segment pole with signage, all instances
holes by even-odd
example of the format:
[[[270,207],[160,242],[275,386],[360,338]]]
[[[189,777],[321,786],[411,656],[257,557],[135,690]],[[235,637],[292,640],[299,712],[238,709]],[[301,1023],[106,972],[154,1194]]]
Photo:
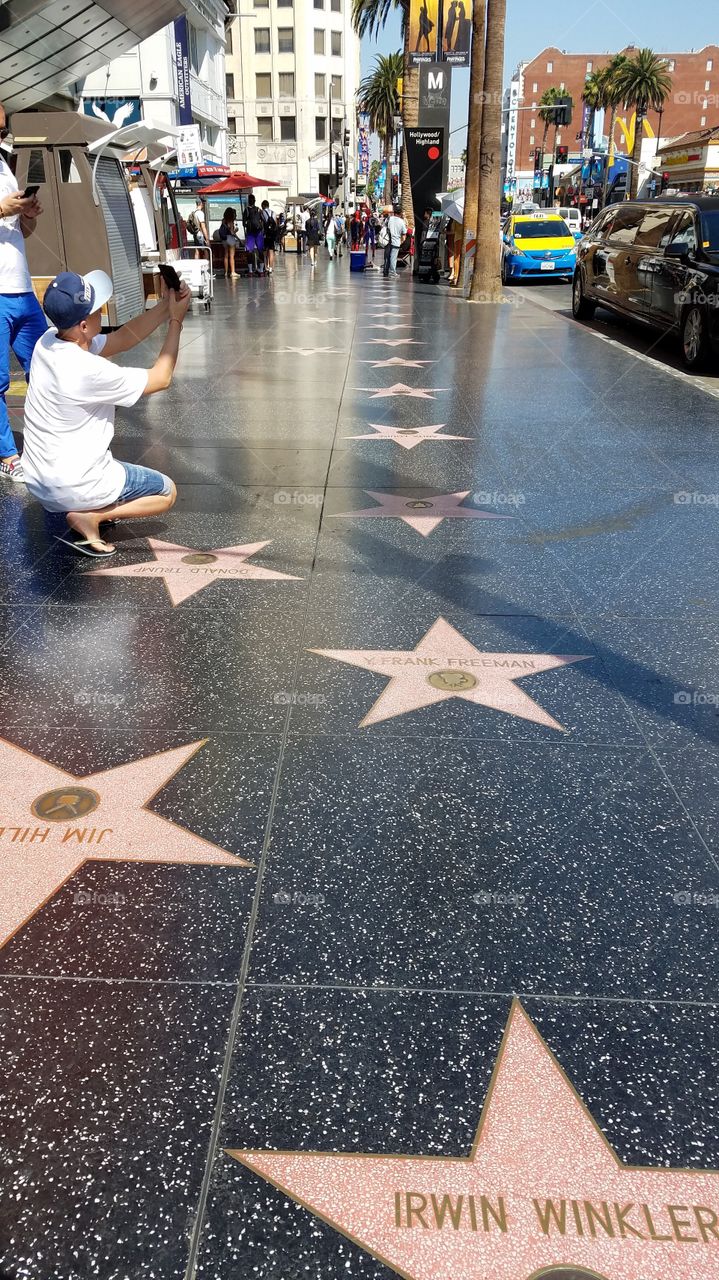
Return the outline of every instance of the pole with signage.
[[[439,62],[420,65],[419,112],[418,125],[425,128],[440,128],[444,130],[444,137],[449,138],[450,125],[452,66]],[[448,149],[443,151],[443,166],[441,190],[446,190],[448,182],[449,156]]]
[[[174,20],[174,34],[175,64],[177,85],[178,123],[182,125],[191,125],[193,121],[191,105],[189,52],[186,17],[183,17]]]
[[[425,208],[433,206],[438,193],[443,189],[442,183],[444,163],[445,137],[445,129],[441,128],[411,128],[406,130],[405,142],[410,178],[415,225],[419,225]]]
[[[413,64],[432,63],[435,59],[435,46],[439,47],[441,36],[441,28],[438,10],[438,0],[410,0],[409,20],[410,24],[410,58]]]

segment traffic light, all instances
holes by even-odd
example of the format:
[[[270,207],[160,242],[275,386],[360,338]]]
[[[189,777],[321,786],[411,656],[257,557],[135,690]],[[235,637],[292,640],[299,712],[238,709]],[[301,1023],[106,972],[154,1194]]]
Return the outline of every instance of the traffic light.
[[[541,148],[536,148],[534,152],[534,169],[535,173],[542,169],[542,152]]]
[[[344,158],[342,154],[337,154],[335,157],[335,165],[336,179],[338,184],[343,181],[345,173],[344,162]]]
[[[569,148],[565,144],[556,148],[556,163],[559,165],[563,165],[568,163]]]
[[[395,201],[398,196],[398,190],[399,182],[398,175],[394,174],[391,179],[391,192],[392,200]]]
[[[661,176],[661,180],[660,193],[665,192],[669,185],[670,181],[670,176],[669,172],[662,172]]]
[[[571,125],[573,104],[571,96],[565,95],[557,98],[556,107],[552,123],[559,127]]]
[[[355,190],[355,182],[354,178],[349,178],[349,186],[350,194],[354,194]]]
[[[343,148],[348,149],[350,145],[350,131],[348,127],[345,127],[343,137]]]

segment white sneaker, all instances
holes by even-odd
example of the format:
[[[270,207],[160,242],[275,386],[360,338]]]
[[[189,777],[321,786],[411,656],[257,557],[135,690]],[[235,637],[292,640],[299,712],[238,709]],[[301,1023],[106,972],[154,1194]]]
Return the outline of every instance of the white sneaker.
[[[6,461],[0,461],[0,476],[9,480],[15,483],[25,483],[25,479],[22,464],[19,458]]]

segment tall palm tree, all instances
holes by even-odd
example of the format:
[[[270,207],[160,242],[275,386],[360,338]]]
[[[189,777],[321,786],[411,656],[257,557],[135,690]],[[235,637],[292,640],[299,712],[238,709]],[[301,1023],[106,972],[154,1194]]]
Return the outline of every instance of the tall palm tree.
[[[661,110],[672,89],[672,81],[668,71],[666,61],[658,56],[649,48],[638,49],[634,57],[627,59],[616,75],[616,87],[628,109],[636,108],[636,119],[634,141],[628,196],[633,200],[637,194],[644,121],[649,109]]]
[[[481,181],[480,158],[484,102],[485,51],[486,29],[486,0],[474,0],[472,18],[472,38],[470,64],[470,93],[466,159],[465,188],[461,252],[457,281],[460,289],[464,290],[467,277],[471,270],[468,254],[470,245],[474,242],[476,248],[479,190]]]
[[[501,146],[503,70],[506,14],[506,0],[487,0],[483,99],[480,156],[480,181],[478,206],[476,263],[470,293],[471,301],[497,301],[501,300],[499,219],[501,204]]]
[[[587,76],[582,93],[582,100],[588,110],[583,140],[583,146],[586,148],[590,147],[594,132],[594,122],[596,111],[603,106],[603,95],[602,72],[598,70],[591,73]]]
[[[556,87],[553,86],[546,89],[541,95],[538,114],[543,123],[542,148],[542,158],[544,157],[547,135],[550,125],[554,125],[555,129],[555,141],[556,139],[556,111],[551,109],[562,95],[561,91]]]
[[[614,161],[615,148],[614,139],[617,108],[622,100],[621,90],[617,87],[620,73],[627,60],[626,54],[618,53],[609,62],[600,72],[602,95],[601,105],[605,113],[609,111],[609,117],[607,133],[608,139],[608,151],[604,167],[603,182],[602,207],[606,207],[609,178],[609,171]]]
[[[398,87],[403,71],[403,54],[399,51],[386,55],[378,55],[371,73],[361,81],[357,96],[359,111],[368,114],[370,129],[379,135],[386,164],[385,189],[384,195],[385,203],[391,203],[392,150],[395,134],[395,117],[399,112],[399,94]]]
[[[410,51],[409,0],[352,0],[352,21],[354,29],[360,37],[366,36],[375,37],[380,33],[392,13],[398,9],[401,13],[402,31],[404,46],[403,58],[402,89],[400,107],[404,131],[418,125],[419,109],[419,70],[412,60]],[[402,148],[401,163],[402,213],[409,226],[414,223],[406,146]]]

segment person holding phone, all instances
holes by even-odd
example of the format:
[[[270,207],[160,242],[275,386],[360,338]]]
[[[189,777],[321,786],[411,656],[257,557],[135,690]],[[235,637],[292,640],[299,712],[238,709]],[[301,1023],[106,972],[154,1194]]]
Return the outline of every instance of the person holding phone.
[[[48,328],[47,321],[34,293],[25,253],[24,240],[34,233],[42,208],[37,196],[37,187],[28,188],[26,193],[20,193],[17,182],[7,162],[13,148],[4,108],[0,103],[0,478],[21,483],[24,478],[22,465],[9,421],[6,398],[10,383],[10,351],[14,352],[27,377],[35,344]]]
[[[142,397],[169,388],[178,356],[180,336],[191,296],[188,286],[164,292],[160,303],[109,335],[101,334],[102,307],[113,294],[112,279],[101,270],[84,276],[64,271],[51,282],[44,296],[44,310],[53,325],[37,343],[32,359],[25,408],[24,463],[27,488],[48,512],[64,513],[68,529],[57,538],[83,555],[103,559],[116,551],[99,533],[102,522],[159,515],[172,508],[177,488],[168,476],[146,467],[117,461],[109,449],[114,433],[115,406],[131,407]],[[151,369],[114,366],[111,358],[134,348],[166,322],[166,340]]]

